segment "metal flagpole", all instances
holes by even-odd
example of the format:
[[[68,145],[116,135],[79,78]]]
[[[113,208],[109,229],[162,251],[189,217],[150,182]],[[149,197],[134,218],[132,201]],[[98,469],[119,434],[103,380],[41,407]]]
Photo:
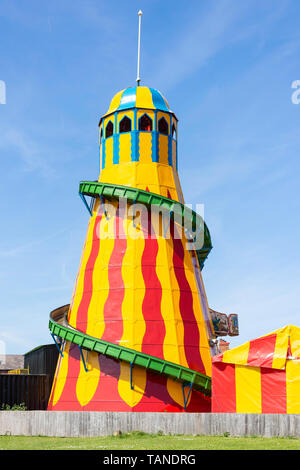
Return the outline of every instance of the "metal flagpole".
[[[140,84],[141,79],[140,78],[140,48],[141,30],[141,18],[143,14],[141,10],[139,10],[138,14],[139,18],[139,22],[138,39],[138,51],[137,68],[137,77],[136,82],[137,80],[137,86],[141,85]]]

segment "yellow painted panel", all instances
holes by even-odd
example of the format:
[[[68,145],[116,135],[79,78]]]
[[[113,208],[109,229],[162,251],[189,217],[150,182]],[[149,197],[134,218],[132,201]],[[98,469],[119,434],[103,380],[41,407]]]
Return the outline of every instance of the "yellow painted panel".
[[[157,163],[143,163],[137,165],[136,172],[136,177],[135,186],[142,189],[146,189],[147,186],[150,192],[152,192],[152,188],[156,188],[155,192],[160,195],[159,182],[157,168]]]
[[[123,133],[119,135],[119,164],[125,163],[127,162],[131,162],[131,133]]]
[[[77,398],[82,407],[83,406],[87,405],[93,397],[98,385],[100,374],[100,368],[98,358],[98,353],[83,350],[83,355],[87,366],[88,372],[86,372],[84,368],[83,362],[84,361],[80,360],[80,370],[76,384],[76,392]]]
[[[104,164],[103,159],[103,148],[101,143],[100,148],[100,152],[99,156],[100,160],[100,171],[101,171],[103,167],[103,162]]]
[[[109,137],[111,138],[106,139],[105,146],[105,168],[114,166],[113,165],[113,136]]]
[[[261,404],[261,375],[259,367],[251,367],[235,365],[235,370],[236,394],[236,413],[262,413]]]
[[[146,163],[151,164],[152,162],[152,155],[151,157],[152,149],[152,134],[150,133],[143,132],[139,133],[139,162],[142,163]]]
[[[242,365],[247,364],[250,344],[250,342],[248,342],[244,344],[231,350],[225,351],[223,354],[223,362],[226,363],[237,364]]]
[[[287,402],[287,413],[296,414],[300,413],[300,360],[287,360],[286,365],[286,380]]]
[[[56,379],[55,386],[53,396],[53,406],[55,406],[59,399],[61,395],[64,388],[68,372],[69,351],[71,342],[66,342],[63,352],[64,356],[63,358],[60,356],[60,365],[58,371],[56,372],[57,376],[57,381]]]
[[[193,301],[193,309],[199,332],[200,339],[199,342],[199,346],[201,358],[204,366],[206,375],[211,376],[212,372],[211,365],[211,357],[210,350],[208,342],[208,333],[207,333],[198,291],[192,260],[192,252],[185,248],[184,252],[184,266],[186,278],[190,287],[192,293]],[[185,236],[182,241],[184,248],[187,242]]]
[[[276,338],[276,340],[273,358],[272,364],[272,368],[279,369],[284,369],[286,364],[286,360],[288,348],[288,333],[285,328],[281,330],[283,331],[278,331]]]
[[[114,96],[110,104],[110,106],[106,114],[112,113],[113,112],[119,107],[122,95],[125,90],[126,89],[123,89]]]
[[[157,167],[158,179],[160,187],[161,185],[162,191],[164,187],[164,192],[162,192],[162,195],[167,196],[167,189],[171,189],[176,191],[177,194],[177,191],[174,176],[173,168],[169,165],[167,166],[164,164],[158,164]],[[178,195],[174,196],[174,200],[178,201]],[[172,197],[174,193],[175,192],[173,192]]]
[[[141,108],[141,107],[146,108],[155,109],[152,98],[152,94],[149,88],[147,87],[137,87],[136,90],[136,107]]]
[[[162,164],[168,165],[168,136],[160,134],[159,135],[159,162]]]

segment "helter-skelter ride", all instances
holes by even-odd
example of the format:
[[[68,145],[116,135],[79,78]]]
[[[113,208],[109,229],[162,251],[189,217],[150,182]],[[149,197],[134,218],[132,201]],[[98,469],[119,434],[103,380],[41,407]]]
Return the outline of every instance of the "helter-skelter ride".
[[[140,86],[138,53],[137,86],[124,89],[115,95],[99,124],[100,140],[100,175],[98,181],[82,181],[78,190],[90,216],[79,268],[70,305],[63,306],[50,313],[49,327],[60,353],[48,407],[49,410],[148,411],[210,411],[211,377],[211,358],[218,353],[216,342],[218,324],[223,315],[209,309],[203,283],[201,272],[212,245],[209,231],[202,217],[185,205],[178,174],[177,135],[178,120],[161,93],[153,88]],[[223,316],[232,326],[231,335],[238,334],[236,316]],[[139,46],[141,12],[139,12]]]

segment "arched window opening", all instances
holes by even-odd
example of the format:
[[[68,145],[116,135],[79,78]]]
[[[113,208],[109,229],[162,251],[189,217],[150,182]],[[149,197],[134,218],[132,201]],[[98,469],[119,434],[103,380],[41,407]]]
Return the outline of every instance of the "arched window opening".
[[[119,131],[120,133],[129,132],[131,131],[131,121],[126,115],[120,122]]]
[[[113,134],[113,127],[114,127],[112,122],[110,121],[109,121],[106,127],[105,132],[105,137],[107,138],[112,136]]]
[[[173,123],[172,128],[172,138],[176,140],[177,138],[177,133],[175,125]]]
[[[169,131],[169,127],[167,122],[163,116],[159,121],[158,124],[158,129],[159,133],[166,135],[168,135]]]
[[[146,114],[144,114],[139,120],[139,131],[152,131],[152,119]]]

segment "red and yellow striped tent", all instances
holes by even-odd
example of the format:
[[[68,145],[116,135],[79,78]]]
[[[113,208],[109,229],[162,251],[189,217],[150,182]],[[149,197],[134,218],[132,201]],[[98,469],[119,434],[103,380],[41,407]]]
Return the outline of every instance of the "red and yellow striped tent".
[[[233,349],[213,357],[212,372],[212,412],[235,413],[300,413],[300,328],[292,325],[288,325],[269,334],[253,340]]]

